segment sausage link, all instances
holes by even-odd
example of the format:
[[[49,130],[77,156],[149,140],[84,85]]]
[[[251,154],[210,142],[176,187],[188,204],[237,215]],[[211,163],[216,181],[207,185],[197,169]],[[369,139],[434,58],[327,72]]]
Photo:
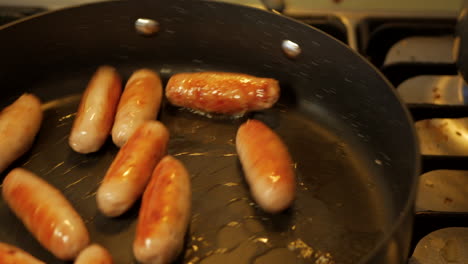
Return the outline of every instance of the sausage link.
[[[173,75],[168,82],[166,89],[166,96],[172,104],[202,112],[235,115],[239,116],[248,111],[260,110],[270,108],[278,100],[280,89],[277,81],[269,78],[261,78],[239,73],[215,72],[202,72],[198,73],[182,73]]]
[[[0,113],[0,174],[14,161],[28,151],[32,144],[36,135],[40,128],[43,116],[40,100],[35,96],[31,94],[24,94],[15,101],[15,102],[3,109]]]
[[[15,246],[0,242],[0,263],[3,264],[45,264],[45,262],[42,262],[23,250]]]
[[[242,124],[238,130],[236,138],[236,147],[243,169],[247,181],[250,187],[252,195],[256,202],[266,211],[271,213],[275,213],[283,210],[290,206],[294,199],[295,195],[295,175],[292,166],[292,160],[285,145],[277,134],[260,121],[254,120],[248,120],[246,123]]]
[[[74,263],[75,264],[113,264],[113,261],[112,257],[108,251],[103,247],[97,244],[92,244],[86,248],[79,254]]]
[[[59,190],[49,184],[44,180],[31,172],[21,168],[16,168],[9,173],[5,178],[3,182],[2,193],[4,199],[8,205],[25,226],[43,246],[58,258],[64,260],[69,260],[75,258],[81,250],[87,246],[89,242],[89,235],[82,219],[62,194]]]
[[[158,74],[148,69],[140,69],[132,74],[123,92],[118,106],[114,124],[112,130],[112,135],[113,141],[117,146],[121,147],[144,121],[156,119],[161,104],[162,92],[162,87],[161,80]]]
[[[133,251],[137,260],[143,263],[150,263],[154,264],[165,263],[169,263],[177,257],[181,250],[183,245],[184,237],[190,219],[191,199],[190,179],[187,171],[182,163],[171,156],[165,156],[156,167],[153,173],[149,184],[144,193],[139,215],[136,232],[136,236],[133,245]]]
[[[121,80],[115,69],[109,66],[100,66],[91,79],[82,97],[73,125],[69,139],[69,145],[74,151],[85,154],[97,151],[103,145],[111,130],[114,119],[115,112],[121,92]]]
[[[125,145],[121,148],[113,162],[109,168],[97,192],[96,196],[98,207],[103,214],[112,217],[120,215],[126,211],[140,196],[143,192],[147,184],[153,170],[156,165],[165,155],[169,138],[169,133],[165,126],[158,121],[147,121],[138,128]]]

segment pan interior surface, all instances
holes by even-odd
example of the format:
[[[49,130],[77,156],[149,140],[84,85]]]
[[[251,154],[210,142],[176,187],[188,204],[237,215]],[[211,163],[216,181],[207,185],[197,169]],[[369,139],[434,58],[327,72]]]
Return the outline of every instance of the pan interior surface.
[[[168,153],[183,161],[191,175],[193,198],[192,220],[186,238],[185,249],[177,263],[314,263],[320,259],[326,263],[356,263],[366,254],[373,249],[376,243],[389,228],[389,219],[392,214],[384,185],[366,163],[367,158],[363,147],[356,144],[349,138],[352,134],[337,134],[338,122],[333,121],[333,116],[319,108],[306,109],[298,103],[291,89],[285,88],[282,92],[281,98],[274,108],[237,119],[207,118],[175,107],[164,101],[158,118],[167,126],[171,134]],[[100,243],[110,251],[117,263],[135,263],[131,251],[138,211],[139,201],[130,211],[118,218],[107,218],[97,211],[95,196],[98,186],[118,149],[109,140],[99,152],[87,155],[76,154],[68,145],[68,137],[81,94],[94,69],[79,70],[35,82],[28,91],[48,100],[44,102],[45,120],[32,149],[13,166],[22,166],[36,173],[61,190],[84,219],[94,242]],[[251,198],[235,149],[235,136],[238,126],[248,118],[261,119],[282,137],[289,149],[294,160],[297,176],[297,198],[292,207],[281,214],[271,215],[263,212]],[[10,227],[0,229],[0,240],[19,246],[47,263],[60,263],[37,243],[8,208],[2,199],[0,205],[0,225]],[[134,65],[120,65],[118,69],[125,79],[136,69]],[[163,73],[168,69],[160,65],[141,65],[161,72],[166,82],[168,75]],[[60,94],[65,86],[68,94],[52,100],[53,94]],[[5,99],[1,105],[9,103]]]

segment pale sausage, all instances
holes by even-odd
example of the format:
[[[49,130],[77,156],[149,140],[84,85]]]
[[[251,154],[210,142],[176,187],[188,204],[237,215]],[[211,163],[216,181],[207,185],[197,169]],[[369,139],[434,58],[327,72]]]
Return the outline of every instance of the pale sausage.
[[[40,128],[43,116],[40,100],[35,96],[31,94],[24,94],[15,101],[15,102],[3,109],[0,113],[0,173],[2,173],[10,164],[29,150]]]
[[[254,120],[248,120],[246,123],[242,124],[238,130],[236,138],[236,147],[243,169],[244,173],[254,199],[264,210],[271,213],[275,213],[283,210],[290,206],[294,199],[295,195],[295,174],[292,165],[292,160],[287,148],[278,135],[268,127],[260,121]]]
[[[175,105],[191,109],[199,112],[225,114],[238,116],[243,114],[248,111],[263,110],[271,107],[278,100],[280,90],[278,81],[270,78],[261,78],[249,75],[237,73],[219,72],[201,72],[197,73],[181,73],[173,75],[168,82],[166,89],[166,96],[171,103]]]
[[[101,246],[97,244],[92,244],[86,248],[79,254],[74,263],[75,264],[113,264],[113,260],[111,255],[110,254],[106,249]]]
[[[43,262],[30,255],[30,254],[19,248],[9,244],[3,243],[0,242],[0,263],[3,264],[45,264],[45,262]]]
[[[71,148],[77,152],[85,154],[97,151],[103,145],[111,130],[114,119],[114,117],[121,91],[121,81],[119,76],[114,68],[107,66],[101,66],[95,73],[91,79],[82,97],[73,125],[69,139],[69,144]]]
[[[58,258],[64,260],[69,260],[75,258],[81,250],[85,248],[89,242],[89,235],[82,219],[59,190],[52,186],[44,180],[31,172],[21,168],[16,168],[9,173],[5,178],[3,182],[2,193],[4,199],[8,205],[25,226],[43,246]]]
[[[144,121],[156,119],[161,104],[162,92],[162,86],[160,78],[158,74],[148,69],[140,69],[132,74],[132,75],[128,81],[120,99],[112,131],[112,137],[113,141],[117,146],[121,147]]]
[[[97,192],[96,196],[98,207],[103,214],[112,217],[120,215],[126,211],[142,194],[154,168],[159,161],[164,157],[169,139],[169,133],[165,126],[158,121],[147,121],[141,125],[130,138],[126,144],[121,148],[113,162],[109,168]]]
[[[149,184],[144,193],[139,215],[136,232],[136,236],[133,245],[133,251],[136,259],[143,263],[149,263],[156,264],[169,263],[175,259],[181,251],[190,217],[191,200],[190,177],[184,166],[181,162],[171,156],[167,156],[156,166]]]

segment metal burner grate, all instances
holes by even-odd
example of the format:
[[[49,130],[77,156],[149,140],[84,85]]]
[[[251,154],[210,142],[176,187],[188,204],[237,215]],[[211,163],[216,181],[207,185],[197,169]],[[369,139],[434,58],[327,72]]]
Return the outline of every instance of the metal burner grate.
[[[459,178],[466,184],[463,189],[468,189],[468,147],[463,149],[465,133],[451,129],[449,125],[464,130],[468,115],[468,105],[465,101],[466,86],[458,75],[456,66],[451,56],[451,50],[446,50],[451,44],[457,19],[377,19],[367,18],[360,24],[358,32],[360,42],[359,51],[378,67],[402,95],[415,121],[420,121],[415,124],[419,136],[422,155],[422,173],[416,210],[412,243],[412,252],[420,242],[411,263],[464,263],[463,257],[459,260],[444,257],[446,246],[452,251],[457,247],[456,242],[446,242],[466,240],[453,234],[447,235],[453,227],[468,227],[468,196],[465,195],[468,190],[458,192],[454,189]],[[410,47],[409,40],[415,37],[423,37],[425,41],[432,41],[440,42],[443,49],[435,50],[429,49],[422,52],[429,53],[442,53],[449,54],[446,58],[430,59],[425,60],[409,52],[411,58],[404,60],[389,60],[390,49],[403,40],[407,40],[395,54],[407,52],[402,50]],[[441,254],[437,261],[434,256],[425,256],[424,249],[437,241],[441,243],[432,250]],[[434,178],[439,185],[444,182],[445,186],[435,186],[441,189],[434,192]],[[423,90],[419,85],[428,85]],[[413,95],[418,92],[426,95]],[[454,199],[463,199],[463,201],[454,201]],[[456,202],[458,206],[451,206]]]

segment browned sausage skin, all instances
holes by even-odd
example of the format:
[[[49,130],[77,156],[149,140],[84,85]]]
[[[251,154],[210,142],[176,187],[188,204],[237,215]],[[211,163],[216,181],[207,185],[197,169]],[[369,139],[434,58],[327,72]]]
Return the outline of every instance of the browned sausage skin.
[[[135,132],[120,150],[107,172],[98,190],[96,195],[98,207],[103,214],[112,217],[120,215],[126,211],[142,194],[154,168],[158,162],[162,159],[166,152],[169,135],[167,128],[160,121],[145,121]]]
[[[110,254],[106,249],[101,246],[97,244],[93,244],[81,251],[81,252],[76,259],[74,263],[75,264],[113,264],[113,260],[111,255]]]
[[[275,213],[283,210],[290,206],[294,199],[295,195],[295,176],[290,155],[285,145],[277,134],[260,121],[254,120],[248,120],[246,123],[242,124],[238,130],[236,138],[236,146],[246,179],[250,187],[252,195],[256,202],[266,211],[271,213]]]
[[[222,72],[201,72],[197,73],[181,73],[173,75],[168,82],[166,89],[166,96],[171,103],[175,105],[206,113],[213,113],[233,115],[239,116],[248,111],[260,110],[270,108],[278,100],[280,89],[277,81],[269,78],[261,78],[245,74]]]
[[[171,156],[166,156],[156,167],[152,175],[152,177],[144,193],[139,215],[135,239],[133,245],[133,251],[137,260],[143,263],[159,264],[160,263],[169,263],[175,259],[182,249],[185,233],[190,219],[191,199],[190,179],[187,171],[182,163]]]
[[[69,145],[74,151],[85,154],[97,151],[103,145],[111,130],[117,106],[121,91],[121,80],[115,69],[109,66],[100,66],[91,79],[82,97],[73,125],[69,139]]]
[[[89,235],[82,219],[58,189],[52,186],[42,179],[31,172],[21,168],[16,168],[9,173],[4,179],[2,187],[2,192],[3,198],[11,209],[27,228],[41,244],[58,258],[64,260],[69,260],[75,258],[81,250],[87,246],[89,242]]]
[[[19,248],[9,244],[3,243],[0,242],[0,263],[3,264],[45,264],[45,262],[43,262],[35,258],[28,253]]]
[[[112,131],[113,142],[120,147],[126,142],[134,132],[144,121],[156,119],[161,104],[162,92],[162,85],[159,75],[155,72],[148,69],[141,69],[134,72],[128,81],[120,99]]]
[[[33,143],[34,139],[40,128],[43,116],[40,100],[35,96],[31,94],[24,94],[15,101],[15,102],[3,109],[0,113],[0,174],[15,160],[27,152]]]

